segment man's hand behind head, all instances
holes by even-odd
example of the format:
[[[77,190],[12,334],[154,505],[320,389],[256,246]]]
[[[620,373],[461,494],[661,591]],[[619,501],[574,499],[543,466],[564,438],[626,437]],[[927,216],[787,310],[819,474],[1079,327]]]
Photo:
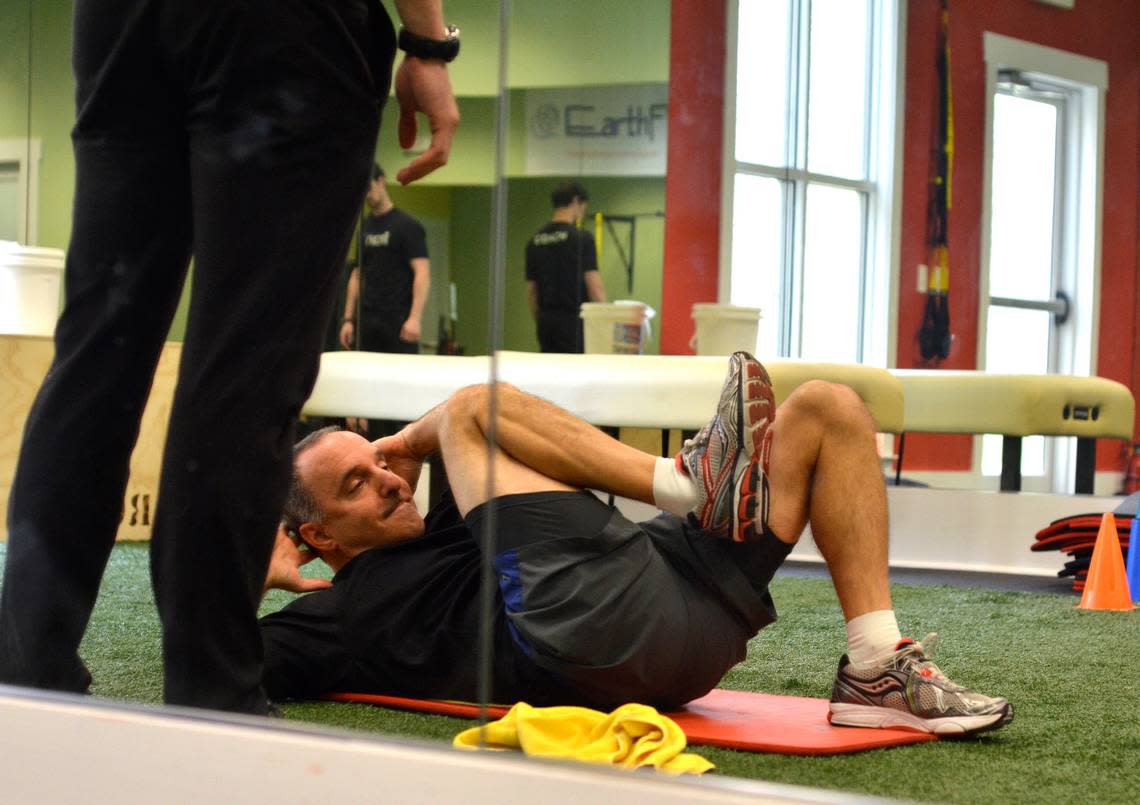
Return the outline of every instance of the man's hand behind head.
[[[301,593],[330,588],[332,584],[329,580],[307,578],[301,575],[300,568],[319,556],[311,550],[301,550],[287,532],[283,524],[278,527],[265,582],[265,590],[280,589],[296,593]]]

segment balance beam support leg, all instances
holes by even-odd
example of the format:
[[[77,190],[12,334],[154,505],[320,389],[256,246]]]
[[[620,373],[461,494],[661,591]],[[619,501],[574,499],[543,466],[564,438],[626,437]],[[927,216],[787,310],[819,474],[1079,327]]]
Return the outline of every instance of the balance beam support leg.
[[[1077,437],[1077,446],[1075,494],[1092,494],[1094,487],[1096,444],[1095,438],[1089,437]]]
[[[1022,445],[1021,436],[1003,436],[1001,481],[1000,486],[1000,491],[1021,491],[1021,467]]]

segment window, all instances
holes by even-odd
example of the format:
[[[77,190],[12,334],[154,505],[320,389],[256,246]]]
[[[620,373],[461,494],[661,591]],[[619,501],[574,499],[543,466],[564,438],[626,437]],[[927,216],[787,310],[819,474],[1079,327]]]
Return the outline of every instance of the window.
[[[893,253],[895,147],[901,133],[895,119],[901,5],[896,0],[737,0],[730,8],[730,42],[726,136],[725,227],[722,237],[721,299],[762,309],[758,349],[764,354],[846,362],[888,363]]]

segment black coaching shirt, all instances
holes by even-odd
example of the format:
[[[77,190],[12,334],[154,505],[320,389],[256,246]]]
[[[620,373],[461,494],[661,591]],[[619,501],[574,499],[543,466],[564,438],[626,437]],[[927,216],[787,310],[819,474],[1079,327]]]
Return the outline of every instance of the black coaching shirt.
[[[537,283],[539,309],[545,311],[558,311],[578,313],[580,304],[588,300],[584,277],[585,271],[597,271],[597,264],[594,239],[591,235],[570,224],[552,221],[539,230],[528,242],[526,250],[526,279]]]
[[[313,698],[329,692],[364,692],[422,698],[447,698],[474,701],[478,694],[478,662],[481,553],[452,503],[446,501],[428,514],[425,536],[408,542],[367,551],[351,560],[334,576],[332,588],[305,595],[260,621],[265,655],[263,684],[270,699]],[[501,598],[496,594],[493,627],[493,698],[497,701],[514,701],[521,691],[548,688],[550,684],[511,641]]]
[[[428,257],[424,228],[415,218],[399,209],[393,208],[383,214],[366,216],[363,226],[362,312],[365,322],[382,321],[394,323],[397,333],[411,309],[414,274],[411,267],[411,260]]]

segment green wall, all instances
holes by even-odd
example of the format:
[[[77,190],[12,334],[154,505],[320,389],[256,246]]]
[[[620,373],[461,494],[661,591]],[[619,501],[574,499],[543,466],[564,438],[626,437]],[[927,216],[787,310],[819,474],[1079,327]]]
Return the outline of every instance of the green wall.
[[[31,122],[33,135],[42,141],[42,160],[40,166],[38,225],[40,244],[61,248],[67,245],[71,228],[71,202],[74,179],[74,166],[70,138],[70,132],[74,119],[74,85],[70,63],[70,49],[72,4],[63,0],[34,0],[33,26],[32,97]]]
[[[38,245],[65,248],[70,232],[70,209],[74,170],[70,139],[70,129],[74,118],[73,101],[74,84],[70,67],[71,3],[64,0],[37,0],[33,5],[26,0],[0,0],[0,137],[40,140],[42,151],[40,167],[38,218]],[[29,50],[29,12],[31,16],[31,41]]]
[[[507,83],[509,87],[550,87],[574,85],[663,82],[668,80],[670,17],[670,0],[626,0],[616,3],[605,0],[581,0],[571,3],[555,3],[548,0],[516,0],[510,4]],[[452,71],[452,85],[457,96],[494,96],[498,94],[500,27],[498,4],[487,0],[444,0],[445,19],[461,29],[461,54]],[[395,22],[399,25],[392,0],[382,0]]]
[[[0,48],[0,138],[24,137],[28,123],[27,116],[29,87],[29,54],[27,45],[30,9],[29,0],[0,0]]]
[[[617,2],[602,0],[557,3],[540,0],[511,2],[511,19],[508,58],[508,84],[512,87],[550,87],[574,85],[663,82],[668,80],[670,19],[670,3],[666,0],[624,0]]]

